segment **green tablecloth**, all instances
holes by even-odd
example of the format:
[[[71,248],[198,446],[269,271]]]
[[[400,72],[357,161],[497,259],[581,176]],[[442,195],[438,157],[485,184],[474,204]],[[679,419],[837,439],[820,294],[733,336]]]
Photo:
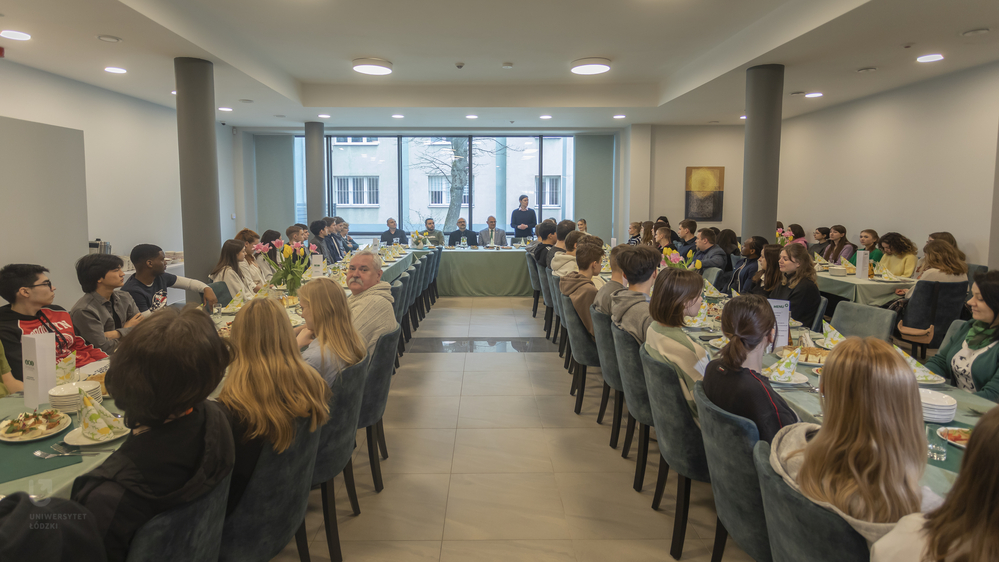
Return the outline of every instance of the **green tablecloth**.
[[[441,296],[531,296],[533,292],[527,268],[525,249],[499,250],[468,250],[444,250],[438,277],[438,291]]]
[[[847,299],[860,304],[875,306],[881,306],[896,299],[895,290],[899,288],[906,288],[915,284],[916,279],[906,279],[901,282],[893,283],[881,282],[850,275],[843,277],[835,277],[826,272],[817,273],[817,284],[820,291]]]

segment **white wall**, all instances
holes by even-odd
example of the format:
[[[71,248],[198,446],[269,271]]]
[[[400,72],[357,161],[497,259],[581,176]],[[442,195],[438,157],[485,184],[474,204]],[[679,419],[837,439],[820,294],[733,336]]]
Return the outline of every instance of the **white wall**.
[[[999,127],[999,63],[967,70],[788,120],[783,124],[780,184],[779,219],[786,224],[798,222],[810,233],[814,227],[840,223],[847,227],[849,238],[856,243],[860,230],[871,227],[879,232],[897,231],[911,238],[920,248],[931,231],[951,231],[971,263],[986,264],[996,185],[997,132]]]
[[[221,239],[223,241],[233,238],[235,234],[246,225],[237,222],[234,180],[235,168],[233,127],[216,123],[216,138],[219,180],[220,223]]]

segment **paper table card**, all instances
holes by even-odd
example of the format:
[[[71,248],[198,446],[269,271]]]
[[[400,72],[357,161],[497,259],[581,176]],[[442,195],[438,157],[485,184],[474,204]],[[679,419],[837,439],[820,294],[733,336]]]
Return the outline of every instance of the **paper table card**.
[[[323,274],[323,260],[322,255],[318,254],[311,254],[311,263],[312,273],[313,277],[321,277]]]
[[[610,243],[611,247],[616,247],[617,245],[617,239],[616,237],[612,237]]]
[[[856,268],[856,272],[857,276],[867,278],[869,270],[869,264],[870,260],[868,251],[864,250],[857,251]]]
[[[56,386],[56,364],[55,333],[38,333],[21,336],[23,368],[24,398],[25,407],[32,410],[38,408],[40,404],[49,402],[48,392]]]
[[[768,299],[769,302],[776,318],[776,335],[774,343],[774,348],[789,345],[790,341],[789,329],[790,317],[790,301],[784,300]]]

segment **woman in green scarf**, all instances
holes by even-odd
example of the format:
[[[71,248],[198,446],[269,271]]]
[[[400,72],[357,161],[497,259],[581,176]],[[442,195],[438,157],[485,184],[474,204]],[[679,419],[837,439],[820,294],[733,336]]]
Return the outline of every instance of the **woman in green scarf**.
[[[973,318],[960,327],[948,343],[939,350],[937,354],[926,363],[926,367],[933,372],[948,378],[958,387],[995,402],[999,402],[999,321],[999,269],[976,275],[972,290],[973,297],[968,301]]]

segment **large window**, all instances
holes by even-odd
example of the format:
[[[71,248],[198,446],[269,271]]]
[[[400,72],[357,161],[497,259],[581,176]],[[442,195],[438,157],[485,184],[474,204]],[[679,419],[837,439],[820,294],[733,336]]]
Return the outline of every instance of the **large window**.
[[[334,176],[335,198],[337,207],[354,206],[377,206],[379,202],[379,176]],[[334,199],[331,195],[330,200]]]

